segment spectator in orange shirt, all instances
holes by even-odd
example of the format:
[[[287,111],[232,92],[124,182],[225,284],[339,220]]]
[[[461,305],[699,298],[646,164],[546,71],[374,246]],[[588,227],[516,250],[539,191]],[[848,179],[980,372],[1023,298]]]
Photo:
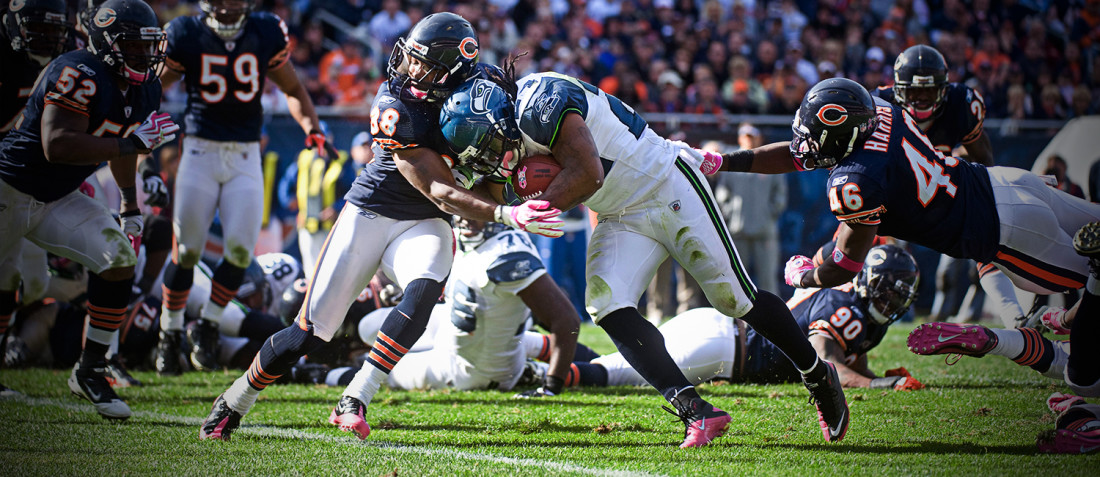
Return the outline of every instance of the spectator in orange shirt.
[[[356,105],[363,104],[370,93],[366,79],[367,73],[371,67],[363,58],[361,46],[355,38],[347,37],[338,49],[334,49],[323,56],[319,65],[319,78],[334,98],[334,105]]]

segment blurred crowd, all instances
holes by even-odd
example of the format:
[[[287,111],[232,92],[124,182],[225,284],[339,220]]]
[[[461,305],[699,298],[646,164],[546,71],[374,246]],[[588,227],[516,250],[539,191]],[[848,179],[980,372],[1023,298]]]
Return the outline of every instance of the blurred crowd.
[[[516,62],[518,74],[549,70],[577,76],[601,87],[639,110],[651,112],[793,114],[807,89],[821,79],[836,76],[852,77],[870,89],[891,84],[893,59],[908,46],[921,43],[934,45],[948,60],[951,81],[964,82],[984,95],[989,117],[1063,119],[1100,112],[1100,0],[594,0],[479,0],[468,2],[397,0],[258,0],[261,9],[274,12],[287,21],[294,43],[292,59],[317,105],[367,107],[384,75],[392,44],[425,14],[449,10],[468,18],[479,31],[483,61],[498,64],[511,56],[525,52]],[[185,0],[151,0],[162,21],[197,12],[197,2]],[[266,95],[267,105],[278,109],[283,99],[272,90]],[[168,92],[170,100],[182,101],[179,92]]]

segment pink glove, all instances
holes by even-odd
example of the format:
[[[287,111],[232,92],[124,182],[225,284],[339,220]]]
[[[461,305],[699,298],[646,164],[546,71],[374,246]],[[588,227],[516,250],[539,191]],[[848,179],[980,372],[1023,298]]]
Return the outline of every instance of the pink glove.
[[[86,182],[82,182],[78,188],[80,192],[89,197],[94,198],[95,196],[95,188],[90,183]]]
[[[798,288],[802,288],[801,283],[802,276],[814,268],[812,260],[808,257],[800,255],[796,255],[791,257],[787,262],[784,269],[784,278],[787,285]]]
[[[562,212],[558,209],[550,207],[549,202],[540,200],[531,200],[516,206],[497,206],[495,213],[495,221],[517,229],[544,236],[554,238],[562,236],[564,232],[560,230],[564,224],[562,220],[557,218]]]
[[[1082,404],[1086,402],[1081,397],[1070,394],[1065,394],[1058,392],[1056,392],[1047,398],[1047,405],[1052,412],[1057,414],[1063,412],[1070,407],[1076,404]]]
[[[1064,320],[1067,310],[1063,308],[1051,307],[1041,314],[1040,321],[1048,328],[1058,335],[1066,335],[1070,334],[1070,329],[1064,325]]]
[[[699,149],[695,150],[703,157],[703,161],[700,166],[700,171],[707,175],[718,173],[723,163],[723,159],[721,154],[716,153]]]
[[[174,139],[180,127],[173,122],[169,114],[153,112],[147,118],[129,137],[133,141],[139,152],[147,153]]]

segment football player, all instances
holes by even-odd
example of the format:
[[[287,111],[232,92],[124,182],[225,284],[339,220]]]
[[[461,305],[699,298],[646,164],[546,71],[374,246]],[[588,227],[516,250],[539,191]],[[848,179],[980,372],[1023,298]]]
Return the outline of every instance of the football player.
[[[11,130],[25,106],[35,81],[43,67],[63,52],[69,28],[66,16],[66,6],[63,0],[13,0],[0,8],[0,63],[6,66],[0,72],[0,141]],[[48,278],[45,251],[24,239],[21,246],[23,251],[0,264],[0,355],[4,354],[5,337],[17,305],[16,290],[23,281],[23,302],[30,303],[38,292],[29,288],[43,289]],[[0,384],[0,395],[9,389]]]
[[[483,96],[501,88],[516,93],[514,104],[496,105],[477,100],[443,109],[465,111],[455,118],[485,116],[494,126],[469,135],[461,128],[448,128],[448,117],[441,118],[444,133],[455,150],[492,152],[496,145],[521,138],[525,155],[552,154],[563,168],[538,199],[563,210],[583,203],[599,216],[588,248],[586,306],[596,322],[607,332],[627,361],[674,406],[686,427],[682,448],[702,446],[724,433],[731,416],[704,400],[671,358],[660,333],[637,309],[638,300],[661,263],[671,255],[698,281],[710,302],[725,315],[743,319],[780,348],[805,375],[805,383],[817,405],[823,436],[830,442],[842,440],[848,428],[848,409],[834,365],[819,359],[782,300],[769,292],[758,290],[744,270],[706,179],[699,171],[702,155],[685,144],[660,137],[629,106],[586,82],[556,73],[538,73],[516,80],[511,75],[500,85],[485,86]]]
[[[132,285],[136,255],[130,239],[141,235],[142,219],[138,208],[135,184],[137,154],[147,154],[175,136],[178,129],[168,115],[155,112],[160,105],[161,89],[157,73],[163,59],[163,34],[152,8],[140,0],[108,0],[97,11],[92,22],[92,40],[86,49],[63,54],[48,65],[42,73],[19,120],[0,145],[0,201],[7,205],[0,212],[0,236],[0,263],[19,253],[21,236],[55,254],[72,259],[88,268],[88,315],[90,319],[82,354],[68,381],[71,392],[92,402],[105,418],[124,419],[131,415],[128,405],[115,394],[104,377],[105,355],[111,338],[123,320]],[[121,192],[121,228],[104,206],[77,190],[86,177],[107,160]]]
[[[503,155],[486,159],[455,154],[440,133],[440,110],[443,100],[462,85],[464,98],[472,98],[470,78],[500,73],[498,68],[478,63],[478,39],[470,22],[453,13],[435,13],[420,20],[392,50],[388,69],[389,79],[380,86],[371,109],[371,130],[374,140],[375,160],[366,166],[353,184],[310,279],[304,303],[295,322],[266,341],[249,370],[217,398],[200,431],[200,438],[227,439],[262,391],[301,357],[334,338],[348,309],[379,268],[402,288],[405,296],[386,318],[365,362],[332,411],[328,421],[364,440],[371,431],[363,416],[372,398],[393,368],[422,334],[452,266],[454,238],[448,220],[452,214],[483,220],[505,221],[508,225],[549,236],[561,236],[559,212],[544,203],[498,207],[480,187],[502,188],[505,172],[517,158],[511,148],[496,150]],[[478,177],[486,177],[493,185],[482,184],[475,192],[468,189]]]
[[[214,269],[213,290],[199,326],[200,337],[191,351],[192,364],[201,371],[216,368],[218,328],[226,305],[237,293],[260,233],[264,188],[259,145],[263,116],[261,98],[266,80],[271,79],[287,97],[288,110],[307,135],[306,144],[334,157],[336,152],[319,129],[319,122],[312,103],[288,58],[290,48],[286,24],[275,14],[253,11],[254,0],[202,0],[200,15],[176,17],[167,25],[166,67],[161,76],[166,88],[182,78],[188,95],[182,153],[175,184],[176,200],[188,206],[173,208],[173,226],[176,242],[164,281],[164,311],[160,328],[168,335],[181,333],[184,309],[192,283],[193,267],[198,263],[215,213],[220,217],[224,236],[224,257]],[[163,342],[175,341],[168,336]]]
[[[881,245],[872,249],[867,262],[855,280],[836,288],[800,289],[787,303],[800,327],[805,332],[820,358],[835,363],[842,383],[846,387],[905,390],[920,389],[924,386],[902,368],[887,371],[884,377],[877,376],[868,366],[867,353],[879,344],[891,324],[905,314],[916,296],[919,274],[915,261],[910,254],[893,245]],[[695,384],[712,379],[755,383],[798,382],[799,374],[778,348],[739,320],[730,320],[713,308],[699,308],[679,315],[659,328],[681,371]],[[619,352],[592,360],[590,364],[574,363],[581,371],[580,385],[644,385],[645,381],[625,360]],[[585,381],[584,376],[602,376],[604,380],[592,383]],[[582,371],[588,366],[600,366],[602,373]]]
[[[938,150],[947,155],[961,147],[965,150],[965,159],[987,166],[995,166],[991,142],[983,127],[986,109],[981,94],[962,83],[949,83],[946,59],[935,49],[926,45],[915,45],[904,50],[897,58],[894,65],[894,85],[880,87],[871,94],[903,107],[916,120],[919,127]],[[1015,327],[1024,325],[1024,312],[1016,299],[1015,292],[1009,279],[995,267],[978,263],[977,268],[981,287],[997,302],[999,316],[1007,327]],[[937,269],[937,277],[956,272],[956,259],[944,254]],[[944,290],[937,290],[937,303],[942,303]],[[944,279],[937,279],[937,288],[944,284]]]

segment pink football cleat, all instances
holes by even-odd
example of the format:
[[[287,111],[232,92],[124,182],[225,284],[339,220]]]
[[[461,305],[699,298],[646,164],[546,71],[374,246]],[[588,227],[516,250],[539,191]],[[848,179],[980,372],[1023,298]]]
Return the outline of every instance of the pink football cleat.
[[[350,432],[354,432],[360,440],[365,439],[370,433],[370,426],[365,422],[364,415],[366,406],[358,399],[350,396],[344,396],[330,414],[329,419],[330,423],[336,425],[343,431]]]

